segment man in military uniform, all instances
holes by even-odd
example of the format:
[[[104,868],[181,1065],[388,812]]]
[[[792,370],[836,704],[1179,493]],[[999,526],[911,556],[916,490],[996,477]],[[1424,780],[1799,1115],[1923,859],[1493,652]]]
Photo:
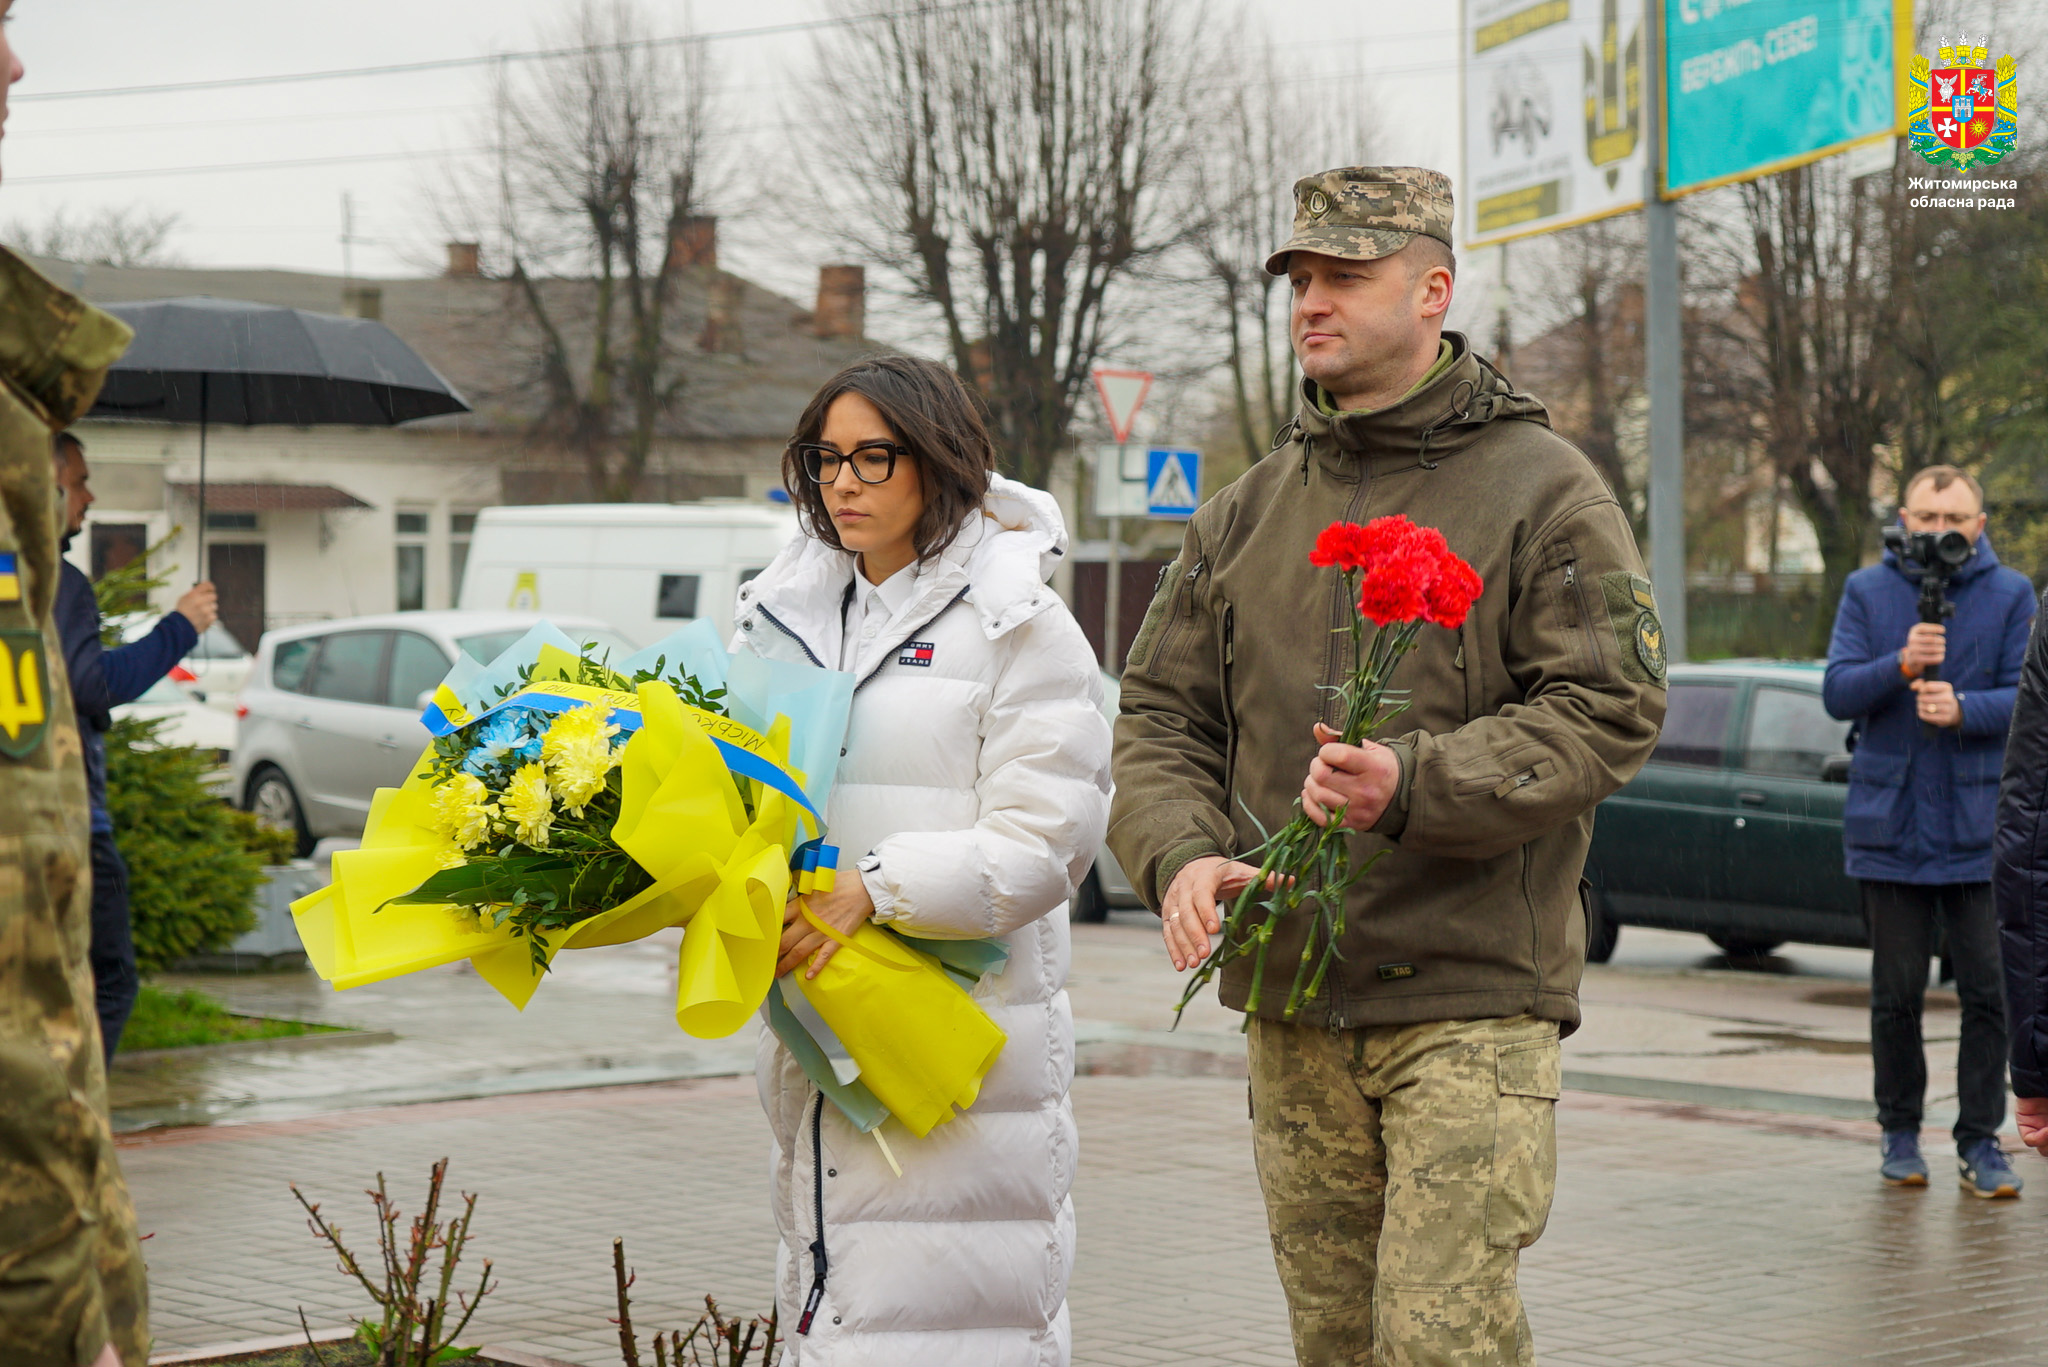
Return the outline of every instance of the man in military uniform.
[[[88,954],[90,917],[90,816],[81,748],[52,613],[57,588],[61,508],[50,455],[51,434],[84,414],[130,335],[124,325],[56,288],[12,254],[0,248],[0,1364],[19,1367],[145,1367],[148,1348],[144,1273],[131,1204],[113,1150]],[[0,27],[0,100],[22,71]]]
[[[1652,750],[1663,714],[1665,668],[1655,604],[1626,516],[1584,455],[1551,430],[1545,410],[1443,326],[1454,278],[1450,181],[1421,167],[1335,169],[1297,182],[1295,231],[1266,264],[1292,283],[1291,336],[1304,373],[1299,414],[1272,453],[1197,512],[1135,642],[1123,677],[1109,845],[1161,919],[1166,949],[1177,970],[1204,960],[1221,928],[1219,905],[1257,877],[1241,856],[1289,819],[1296,797],[1320,825],[1341,807],[1356,858],[1386,854],[1348,894],[1340,957],[1319,994],[1290,1019],[1285,992],[1267,990],[1248,1024],[1254,1150],[1300,1363],[1443,1367],[1534,1362],[1516,1283],[1519,1252],[1542,1234],[1553,1194],[1560,1033],[1575,1026],[1587,935],[1579,884],[1595,805],[1632,775]],[[1485,581],[1461,631],[1427,627],[1394,680],[1409,702],[1393,734],[1352,747],[1336,742],[1348,623],[1357,611],[1336,573],[1311,567],[1309,553],[1323,527],[1399,513],[1438,529]],[[1249,955],[1223,970],[1222,1002],[1244,1010],[1253,966]],[[1299,961],[1306,928],[1290,920],[1272,937],[1270,964]]]

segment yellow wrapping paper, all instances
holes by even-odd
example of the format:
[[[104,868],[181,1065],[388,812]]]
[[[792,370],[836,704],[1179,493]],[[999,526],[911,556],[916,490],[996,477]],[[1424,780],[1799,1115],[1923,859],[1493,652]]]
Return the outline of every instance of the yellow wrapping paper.
[[[655,882],[623,904],[542,939],[549,961],[561,950],[629,942],[670,926],[687,926],[680,954],[677,1022],[699,1039],[728,1036],[758,1009],[771,981],[789,880],[788,851],[797,839],[799,808],[776,791],[759,788],[755,818],[748,822],[735,780],[711,741],[710,730],[784,763],[788,751],[786,722],[761,737],[732,722],[686,707],[665,684],[641,685],[636,700],[644,722],[621,751],[622,809],[612,835]],[[313,967],[343,989],[465,959],[508,1000],[522,1009],[540,983],[524,939],[507,928],[484,929],[475,914],[462,907],[383,906],[444,866],[452,845],[433,828],[429,780],[416,773],[401,788],[380,790],[372,804],[361,850],[336,852],[332,884],[293,904],[294,917]],[[553,690],[574,696],[613,697],[598,690],[557,683]]]
[[[975,1102],[981,1081],[1005,1046],[1006,1035],[935,960],[872,925],[863,925],[811,980],[798,973],[793,980],[860,1067],[860,1079],[893,1116],[921,1138]]]
[[[644,722],[620,751],[621,811],[611,836],[655,881],[640,895],[542,940],[549,961],[562,950],[631,942],[670,926],[683,926],[676,1008],[677,1025],[698,1039],[728,1036],[759,1010],[772,982],[801,808],[766,785],[755,784],[756,815],[749,821],[735,780],[711,735],[787,766],[790,725],[781,717],[765,736],[728,719],[687,707],[665,683],[643,683],[634,696],[555,681],[545,685],[552,694],[637,707]],[[338,988],[349,988],[465,959],[508,1000],[522,1010],[542,981],[525,939],[508,928],[484,928],[476,913],[462,907],[385,903],[416,888],[458,852],[435,827],[425,755],[413,778],[374,797],[361,848],[334,855],[334,881],[291,907],[310,962]],[[811,980],[796,980],[861,1066],[861,1078],[885,1106],[920,1137],[971,1103],[1004,1044],[1004,1034],[934,960],[868,925]],[[537,679],[562,665],[544,652]]]

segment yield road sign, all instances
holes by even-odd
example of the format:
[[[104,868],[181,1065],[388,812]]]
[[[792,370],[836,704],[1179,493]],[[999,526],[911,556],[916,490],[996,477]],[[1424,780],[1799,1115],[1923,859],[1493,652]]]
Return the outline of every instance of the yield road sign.
[[[1153,379],[1151,372],[1112,368],[1098,368],[1092,371],[1092,376],[1107,417],[1114,438],[1120,444],[1128,441],[1134,419],[1149,392]]]
[[[1147,451],[1147,515],[1156,518],[1188,518],[1195,512],[1199,500],[1200,453],[1196,450],[1153,448]]]

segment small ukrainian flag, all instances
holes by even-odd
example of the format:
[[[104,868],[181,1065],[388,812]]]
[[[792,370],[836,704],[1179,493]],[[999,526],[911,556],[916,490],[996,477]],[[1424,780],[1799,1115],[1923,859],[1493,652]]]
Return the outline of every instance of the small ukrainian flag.
[[[18,601],[21,595],[16,552],[0,552],[0,602]]]

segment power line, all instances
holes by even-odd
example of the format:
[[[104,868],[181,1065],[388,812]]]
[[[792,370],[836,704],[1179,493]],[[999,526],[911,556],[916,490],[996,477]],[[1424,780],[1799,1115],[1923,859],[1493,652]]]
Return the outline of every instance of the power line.
[[[156,167],[111,171],[95,171],[6,177],[7,185],[45,184],[264,170],[274,170],[333,165],[421,159],[432,157],[484,154],[493,149],[477,147],[427,151],[396,151],[281,160],[167,167]]]
[[[172,93],[361,78],[486,66],[515,61],[540,61],[648,48],[671,47],[817,31],[915,15],[932,15],[987,7],[993,0],[959,0],[950,4],[754,27],[661,37],[628,42],[510,52],[359,67],[252,76],[48,92],[22,92],[9,95],[9,104]]]

